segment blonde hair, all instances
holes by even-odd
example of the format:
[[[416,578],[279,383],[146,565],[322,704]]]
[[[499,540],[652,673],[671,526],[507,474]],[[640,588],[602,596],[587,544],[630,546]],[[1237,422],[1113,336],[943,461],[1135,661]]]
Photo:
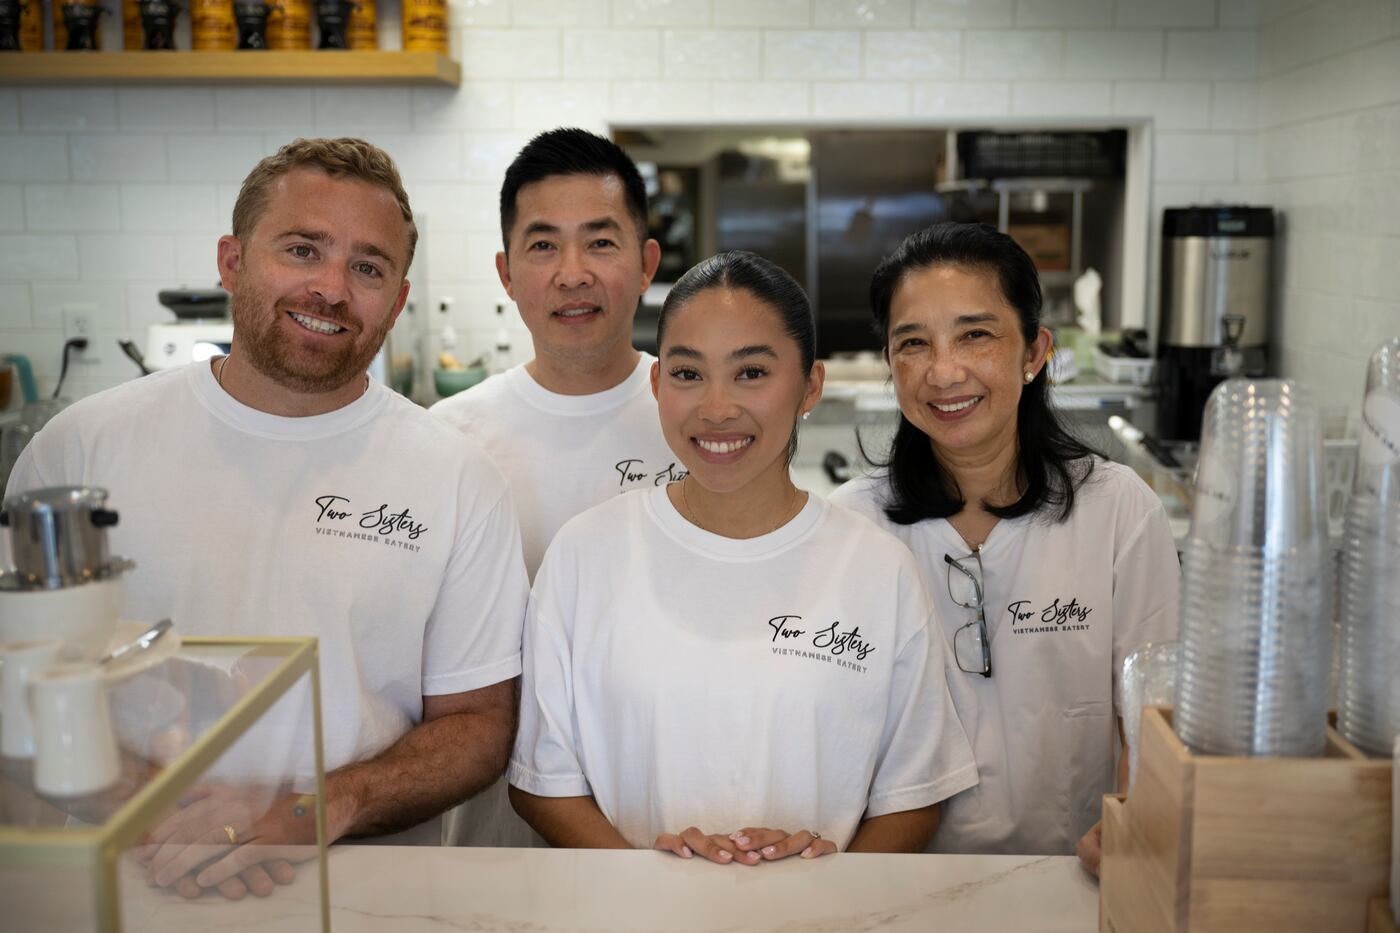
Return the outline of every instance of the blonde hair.
[[[397,169],[391,157],[381,149],[361,139],[344,137],[335,139],[319,138],[311,139],[299,138],[281,147],[277,153],[261,160],[243,181],[232,215],[232,233],[241,240],[249,234],[265,210],[271,186],[282,176],[298,168],[317,169],[332,177],[350,177],[386,189],[394,196],[408,229],[408,252],[404,273],[412,262],[418,235],[408,197]]]

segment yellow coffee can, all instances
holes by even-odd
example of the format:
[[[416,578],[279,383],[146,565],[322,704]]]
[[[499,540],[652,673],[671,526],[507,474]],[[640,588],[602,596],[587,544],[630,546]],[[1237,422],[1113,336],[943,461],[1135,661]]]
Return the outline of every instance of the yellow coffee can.
[[[277,0],[270,10],[267,23],[266,40],[268,49],[279,50],[309,50],[311,46],[311,31],[312,9],[311,0]]]
[[[348,48],[352,50],[378,50],[376,0],[357,0],[353,7],[348,21],[347,36]]]
[[[446,0],[403,0],[402,10],[403,22],[403,51],[429,51],[444,54],[449,53],[448,30],[448,8]]]
[[[237,49],[237,30],[233,12],[232,0],[189,0],[191,22],[192,48],[197,51],[231,51]]]

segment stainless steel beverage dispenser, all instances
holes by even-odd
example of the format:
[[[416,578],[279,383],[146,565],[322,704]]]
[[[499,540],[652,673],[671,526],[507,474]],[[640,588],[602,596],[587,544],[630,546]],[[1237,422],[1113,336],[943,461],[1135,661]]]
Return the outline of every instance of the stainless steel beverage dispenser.
[[[1163,218],[1161,282],[1161,322],[1158,335],[1159,435],[1168,440],[1197,441],[1205,403],[1214,387],[1230,376],[1265,376],[1271,313],[1270,275],[1275,212],[1267,207],[1222,206],[1166,208]]]

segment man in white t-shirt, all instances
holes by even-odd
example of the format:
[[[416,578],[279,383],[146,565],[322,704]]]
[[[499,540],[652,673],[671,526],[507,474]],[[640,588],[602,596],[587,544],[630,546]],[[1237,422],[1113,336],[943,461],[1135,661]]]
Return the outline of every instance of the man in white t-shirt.
[[[532,579],[554,534],[568,519],[626,490],[666,484],[686,474],[662,436],[648,375],[654,358],[633,348],[632,327],[639,300],[658,268],[659,245],[647,237],[645,185],[635,165],[616,143],[579,129],[556,129],[534,137],[507,170],[500,197],[504,249],[496,255],[497,272],[531,334],[534,359],[435,405],[432,410],[486,449],[508,478],[520,520],[526,567]],[[470,845],[536,845],[541,840],[510,809],[502,782],[449,816],[448,842]]]
[[[441,812],[495,781],[504,770],[513,733],[521,631],[527,588],[512,500],[504,478],[483,451],[367,375],[366,369],[405,302],[416,233],[407,197],[390,157],[362,140],[297,140],[261,162],[244,182],[233,214],[233,232],[218,242],[218,268],[232,301],[235,330],[230,355],[149,376],[85,399],[58,415],[31,443],[14,470],[7,494],[45,486],[87,484],[106,488],[122,522],[112,530],[112,551],[137,561],[126,581],[125,617],[144,620],[170,616],[184,634],[231,636],[316,635],[319,639],[326,761],[326,814],[329,839],[417,831],[408,841],[439,842]],[[230,897],[268,893],[289,867],[260,859],[259,846],[302,842],[315,808],[285,805],[242,820],[215,809],[213,796],[191,801],[171,819],[212,834],[199,868],[185,857],[156,852],[152,880],[191,896],[214,886]]]

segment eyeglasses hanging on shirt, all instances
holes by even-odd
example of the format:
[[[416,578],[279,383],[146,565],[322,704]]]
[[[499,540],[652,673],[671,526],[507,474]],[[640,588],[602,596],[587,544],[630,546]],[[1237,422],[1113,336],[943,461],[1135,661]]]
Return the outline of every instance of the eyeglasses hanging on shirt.
[[[982,582],[984,578],[979,546],[968,556],[959,560],[945,553],[944,558],[947,568],[947,583],[949,595],[957,605],[976,612],[976,618],[954,631],[954,656],[960,670],[990,678],[992,674],[989,637],[985,614],[985,602]],[[974,561],[976,565],[976,572],[963,564]]]

